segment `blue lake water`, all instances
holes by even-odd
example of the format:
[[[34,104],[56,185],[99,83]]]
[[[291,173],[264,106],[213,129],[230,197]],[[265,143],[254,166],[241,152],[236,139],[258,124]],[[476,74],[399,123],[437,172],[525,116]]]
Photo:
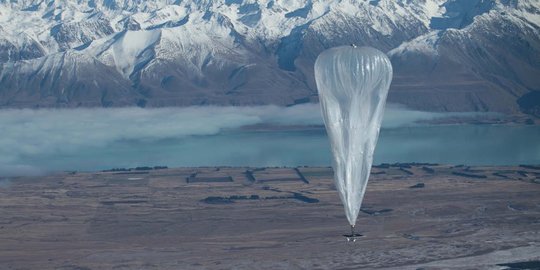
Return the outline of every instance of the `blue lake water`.
[[[170,167],[189,166],[299,166],[303,165],[326,166],[331,164],[329,146],[325,131],[320,130],[288,131],[227,131],[215,135],[189,136],[183,138],[145,141],[141,140],[122,140],[100,147],[90,147],[72,152],[48,153],[23,157],[19,162],[34,167],[49,170],[98,170],[123,167],[166,165]],[[540,126],[488,126],[458,125],[456,126],[426,126],[391,128],[382,130],[376,151],[374,163],[415,162],[478,165],[499,165],[540,164]]]
[[[171,167],[202,166],[329,166],[331,162],[329,146],[317,103],[286,108],[271,106],[249,107],[203,107],[148,109],[132,108],[99,109],[19,110],[0,110],[0,176],[33,175],[57,171],[92,171],[116,168],[128,168],[142,166],[167,166]],[[416,162],[477,165],[499,165],[540,164],[540,126],[488,125],[435,125],[421,124],[417,122],[457,115],[413,111],[390,106],[386,111],[373,163]],[[244,127],[253,126],[294,126],[300,128],[276,131],[255,131]],[[319,125],[319,128],[301,128]]]

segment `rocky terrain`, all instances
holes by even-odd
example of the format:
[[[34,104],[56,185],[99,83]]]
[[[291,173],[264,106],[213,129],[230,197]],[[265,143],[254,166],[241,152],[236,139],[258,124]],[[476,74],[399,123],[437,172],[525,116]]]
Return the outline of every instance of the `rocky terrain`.
[[[362,1],[340,0],[325,1],[319,0],[257,0],[182,1],[98,0],[89,1],[75,0],[0,0],[0,107],[55,107],[136,106],[147,107],[205,105],[250,105],[269,104],[288,105],[317,101],[312,69],[316,56],[326,48],[354,43],[376,47],[390,55],[395,71],[395,78],[389,96],[389,102],[404,104],[414,109],[437,111],[494,111],[512,114],[522,112],[537,115],[540,107],[537,99],[540,81],[540,3],[532,0],[428,0],[412,1],[376,0]]]
[[[332,183],[331,168],[186,168],[144,167],[92,173],[62,173],[41,177],[19,177],[0,180],[0,269],[11,269],[283,269],[537,269],[540,263],[540,166],[489,167],[448,166],[432,164],[384,164],[374,167],[357,225],[364,237],[355,243],[348,243],[342,235],[349,230],[342,206]]]

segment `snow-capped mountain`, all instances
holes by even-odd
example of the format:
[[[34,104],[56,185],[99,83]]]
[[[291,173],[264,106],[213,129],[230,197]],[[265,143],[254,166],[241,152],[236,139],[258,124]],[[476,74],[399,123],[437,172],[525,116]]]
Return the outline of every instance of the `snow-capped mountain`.
[[[326,48],[352,43],[376,47],[388,53],[395,67],[395,78],[389,97],[391,101],[405,104],[414,108],[434,110],[466,110],[516,112],[519,108],[516,100],[540,88],[540,2],[533,0],[221,0],[0,0],[0,107],[51,107],[100,106],[177,106],[207,104],[253,105],[270,103],[286,105],[317,100],[313,77],[313,64],[317,55]]]

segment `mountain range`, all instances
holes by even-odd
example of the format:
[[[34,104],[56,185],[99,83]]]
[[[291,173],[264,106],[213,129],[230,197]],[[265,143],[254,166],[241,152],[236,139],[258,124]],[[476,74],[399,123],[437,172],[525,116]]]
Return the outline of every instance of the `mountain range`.
[[[535,0],[236,0],[0,0],[0,108],[137,106],[150,107],[202,105],[251,105],[274,104],[285,106],[318,101],[313,76],[313,64],[318,54],[325,49],[335,46],[352,44],[375,47],[387,53],[394,67],[394,78],[389,95],[389,102],[404,104],[410,108],[433,111],[492,111],[512,114],[522,112],[540,115],[540,2]]]

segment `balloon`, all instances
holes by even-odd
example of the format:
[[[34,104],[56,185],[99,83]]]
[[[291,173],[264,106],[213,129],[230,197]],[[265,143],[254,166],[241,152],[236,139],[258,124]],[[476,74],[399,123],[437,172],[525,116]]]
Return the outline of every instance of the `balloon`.
[[[345,208],[345,212],[350,225],[354,228],[364,195],[369,177],[384,110],[386,98],[392,77],[392,68],[390,60],[383,52],[369,47],[357,47],[353,45],[336,47],[326,50],[319,55],[315,64],[315,77],[323,116],[333,155],[334,181]]]

